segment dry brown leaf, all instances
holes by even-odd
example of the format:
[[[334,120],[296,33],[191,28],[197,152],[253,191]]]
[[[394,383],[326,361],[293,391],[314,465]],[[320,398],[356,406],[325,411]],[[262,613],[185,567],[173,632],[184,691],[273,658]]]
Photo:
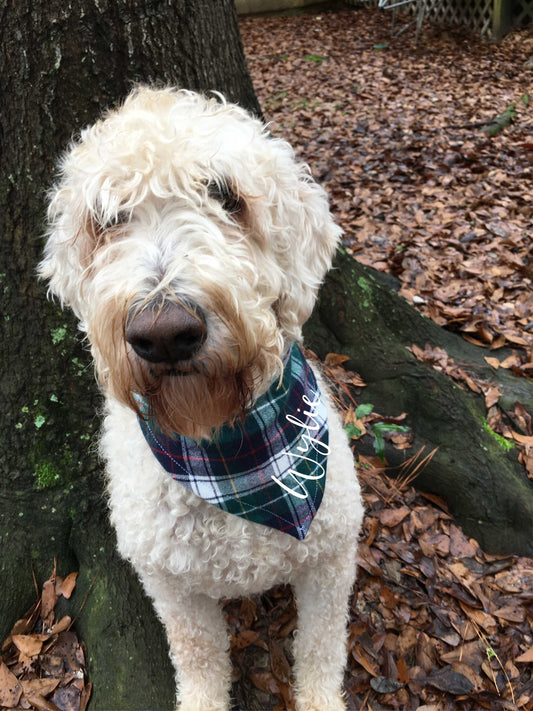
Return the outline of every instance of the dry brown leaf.
[[[461,608],[467,617],[474,625],[479,627],[489,634],[496,633],[498,628],[497,622],[493,616],[479,609],[473,608],[460,601]]]
[[[363,648],[360,644],[357,643],[352,646],[351,653],[353,657],[371,676],[375,677],[379,675],[379,668],[375,661],[370,656]]]
[[[55,704],[47,699],[37,692],[29,690],[25,697],[30,704],[34,708],[38,711],[71,711],[71,709],[61,709]]]
[[[523,464],[530,479],[533,479],[533,451],[526,452],[520,452],[519,457],[519,461]]]
[[[42,591],[41,604],[41,615],[45,627],[48,628],[52,625],[54,613],[54,611],[58,596],[56,590],[56,582],[54,577],[44,583]]]
[[[57,594],[60,594],[67,599],[70,598],[75,587],[78,575],[78,572],[71,573],[62,581]]]
[[[349,356],[344,355],[335,353],[328,353],[326,356],[324,361],[326,366],[337,366],[341,365],[349,360]]]
[[[250,680],[259,690],[265,691],[273,696],[278,695],[280,691],[280,688],[276,679],[271,672],[250,672]]]
[[[33,694],[38,694],[45,697],[55,691],[60,682],[60,679],[56,679],[36,678],[37,679],[22,680],[21,683],[25,696],[28,697],[30,693]]]
[[[409,673],[406,661],[403,657],[399,657],[397,664],[398,680],[401,684],[407,684],[409,681]]]
[[[384,509],[379,512],[378,516],[380,521],[382,525],[389,527],[393,527],[397,525],[403,521],[410,513],[410,509],[407,507],[399,507],[401,508],[389,509]]]
[[[520,567],[513,568],[512,570],[507,570],[496,574],[494,580],[496,585],[503,591],[509,593],[518,593],[528,589],[533,589],[533,563],[531,563],[529,569],[524,570]]]
[[[236,635],[232,636],[232,648],[235,650],[239,650],[244,649],[251,645],[261,641],[260,640],[258,632],[253,630],[247,629],[243,629]]]
[[[456,671],[450,666],[433,672],[433,673],[423,679],[426,683],[442,691],[455,695],[460,695],[470,693],[474,688],[474,684],[469,677],[465,676],[464,673]]]
[[[33,634],[31,635],[13,635],[12,640],[15,645],[24,656],[31,657],[38,655],[41,651],[43,642],[49,639],[49,635]]]
[[[72,623],[72,620],[70,616],[66,615],[53,625],[52,632],[55,636],[61,632],[69,629]]]
[[[492,385],[484,391],[485,403],[486,407],[489,408],[497,404],[498,401],[502,394],[498,385]]]
[[[494,357],[484,357],[484,360],[492,367],[496,370],[500,367],[500,360]]]
[[[395,448],[399,450],[403,450],[411,448],[414,440],[414,432],[401,433],[403,432],[392,432],[389,437],[390,441]]]
[[[460,557],[474,557],[479,550],[479,545],[472,539],[468,539],[463,532],[458,526],[451,524],[449,528],[450,542],[450,551],[453,556]]]
[[[269,646],[271,670],[274,675],[280,684],[289,684],[291,676],[291,668],[284,651],[280,645],[274,640],[270,640]]]
[[[410,657],[417,645],[419,636],[419,632],[413,625],[408,625],[398,636],[396,640],[396,648],[400,658]]]
[[[508,621],[521,623],[525,618],[525,612],[522,606],[518,604],[510,604],[503,607],[494,610],[493,614],[497,617]]]
[[[517,657],[513,660],[517,663],[533,663],[533,646],[527,650],[523,653]]]
[[[528,436],[512,431],[512,436],[515,441],[524,446],[533,447],[533,436],[529,435]]]
[[[8,709],[17,707],[22,694],[22,688],[17,679],[9,670],[7,666],[2,662],[0,662],[0,706]]]

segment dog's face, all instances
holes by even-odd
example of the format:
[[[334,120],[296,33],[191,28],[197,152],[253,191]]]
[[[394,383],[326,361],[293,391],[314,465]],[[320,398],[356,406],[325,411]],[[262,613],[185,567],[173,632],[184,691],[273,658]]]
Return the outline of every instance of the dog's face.
[[[62,160],[60,180],[53,192],[49,210],[50,228],[40,275],[50,280],[50,290],[75,311],[90,341],[100,381],[116,398],[138,411],[137,395],[144,397],[152,414],[163,428],[198,438],[239,415],[279,376],[281,361],[291,342],[300,338],[302,325],[310,315],[320,283],[330,265],[340,232],[331,220],[324,192],[312,181],[305,166],[296,163],[288,143],[270,137],[262,124],[239,108],[188,92],[141,88],[132,93],[123,106],[86,130]]]

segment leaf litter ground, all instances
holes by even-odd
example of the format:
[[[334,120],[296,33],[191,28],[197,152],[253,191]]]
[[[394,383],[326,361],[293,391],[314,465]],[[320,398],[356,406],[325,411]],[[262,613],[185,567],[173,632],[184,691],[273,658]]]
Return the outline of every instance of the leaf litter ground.
[[[289,139],[330,194],[334,213],[346,232],[345,246],[363,263],[398,276],[403,296],[440,324],[459,329],[490,345],[516,344],[530,349],[533,344],[533,266],[529,258],[533,220],[533,122],[529,94],[533,77],[533,34],[519,31],[497,45],[457,33],[443,32],[425,25],[417,48],[409,31],[396,38],[389,37],[390,13],[366,8],[356,11],[293,17],[248,18],[241,21],[241,31],[256,92],[273,132]],[[482,129],[513,103],[517,113],[513,124],[491,139]]]
[[[533,365],[533,266],[529,257],[533,220],[533,124],[529,94],[533,72],[533,35],[526,30],[515,32],[496,45],[455,30],[444,31],[425,24],[417,46],[412,26],[398,37],[390,36],[391,13],[368,8],[330,13],[241,19],[241,32],[255,89],[272,132],[289,140],[328,191],[337,220],[345,230],[344,246],[360,262],[398,277],[401,296],[443,326],[462,332],[469,341],[492,348],[490,363],[529,378]],[[421,463],[415,455],[403,476],[392,478],[380,459],[359,457],[359,469],[367,511],[359,555],[358,582],[352,605],[346,689],[349,709],[443,711],[479,709],[533,709],[533,561],[527,558],[489,556],[454,524],[443,501],[419,493],[409,484]],[[226,605],[243,708],[253,708],[253,695],[264,694],[256,708],[292,709],[294,701],[289,687],[290,647],[285,643],[296,625],[296,612],[289,590],[279,589],[257,600],[233,601]],[[333,356],[327,370],[337,391],[360,392],[362,384],[356,375],[342,371],[339,358]],[[444,352],[429,348],[415,356],[450,370],[457,381],[465,379]],[[512,105],[514,121],[492,137],[495,122]],[[476,381],[465,384],[484,395],[490,413],[498,394],[482,388]],[[354,408],[342,398],[346,424],[354,426]],[[527,434],[531,435],[529,413],[519,412]],[[498,347],[514,348],[510,356],[498,358]],[[397,446],[409,446],[408,437],[397,435]],[[524,456],[530,455],[531,441],[525,437]],[[355,423],[364,430],[372,416]],[[246,692],[247,678],[255,687]]]
[[[55,564],[50,579],[45,581],[35,603],[22,618],[15,623],[10,634],[0,647],[0,710],[73,711],[85,711],[91,694],[91,684],[86,677],[86,653],[72,628],[73,620],[69,615],[59,613],[62,601],[69,600],[76,585],[77,573],[72,573],[63,578],[56,574]]]

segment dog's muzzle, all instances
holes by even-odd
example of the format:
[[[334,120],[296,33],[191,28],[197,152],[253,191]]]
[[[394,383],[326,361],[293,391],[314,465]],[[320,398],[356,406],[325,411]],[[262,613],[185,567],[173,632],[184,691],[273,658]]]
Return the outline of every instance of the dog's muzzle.
[[[126,340],[131,346],[139,358],[154,364],[178,365],[191,359],[201,347],[207,335],[206,321],[202,311],[198,306],[166,301],[161,304],[152,304],[141,310],[133,313],[127,323],[125,332]]]

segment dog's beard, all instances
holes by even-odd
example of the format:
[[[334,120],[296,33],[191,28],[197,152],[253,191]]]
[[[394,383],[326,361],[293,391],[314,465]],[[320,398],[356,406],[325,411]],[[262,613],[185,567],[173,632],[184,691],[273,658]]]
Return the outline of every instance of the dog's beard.
[[[174,432],[198,440],[209,437],[225,423],[232,423],[239,417],[243,417],[253,398],[253,380],[250,368],[234,372],[226,372],[222,376],[218,376],[195,372],[176,374],[149,375],[144,392],[148,409],[147,416],[155,419],[159,427],[168,434]]]
[[[213,433],[225,423],[233,423],[238,418],[244,416],[254,397],[254,384],[253,367],[234,370],[202,366],[184,365],[177,368],[154,366],[135,357],[124,357],[122,364],[99,372],[100,382],[113,396],[132,409],[141,417],[155,420],[159,428],[169,435],[176,433],[198,440],[211,438]]]

